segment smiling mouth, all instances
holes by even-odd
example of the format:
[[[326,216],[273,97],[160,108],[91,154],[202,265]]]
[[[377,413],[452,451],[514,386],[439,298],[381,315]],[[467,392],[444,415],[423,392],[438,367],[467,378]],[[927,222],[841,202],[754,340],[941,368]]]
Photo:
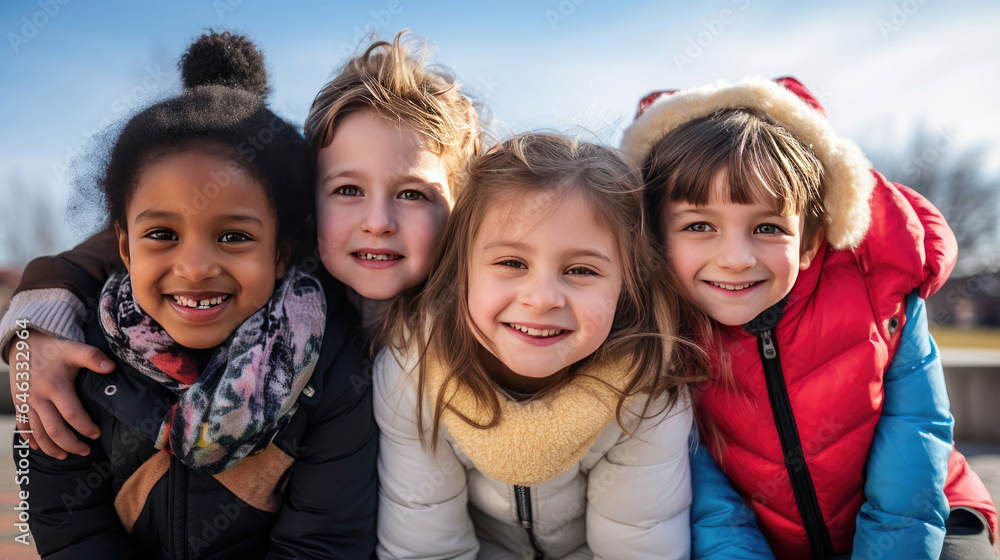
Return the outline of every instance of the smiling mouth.
[[[393,260],[397,260],[403,258],[402,255],[386,254],[380,254],[366,253],[355,252],[353,255],[363,260],[389,261]]]
[[[759,283],[761,281],[756,281],[747,283],[739,284],[728,284],[717,282],[711,281],[707,281],[712,285],[719,288],[731,291],[739,291],[753,286]]]
[[[200,300],[195,300],[184,296],[174,295],[172,297],[177,304],[184,307],[199,309],[209,309],[220,304],[228,299],[229,295],[225,295],[212,298]]]
[[[512,323],[504,323],[508,326],[530,336],[541,338],[547,338],[560,335],[568,331],[565,329],[536,329]]]

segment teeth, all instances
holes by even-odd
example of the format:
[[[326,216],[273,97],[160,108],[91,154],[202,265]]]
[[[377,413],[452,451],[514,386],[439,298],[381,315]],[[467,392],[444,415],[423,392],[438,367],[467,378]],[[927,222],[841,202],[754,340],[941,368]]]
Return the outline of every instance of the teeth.
[[[213,298],[200,300],[194,300],[185,296],[173,295],[175,302],[179,305],[192,308],[203,309],[207,309],[219,304],[228,299],[228,295],[221,296]]]
[[[512,327],[530,336],[545,338],[561,334],[566,331],[564,329],[535,329],[520,325],[511,323],[507,323]]]
[[[725,284],[717,282],[710,281],[711,284],[717,287],[732,291],[738,291],[753,286],[758,282],[751,282],[743,284]]]
[[[364,260],[376,260],[381,261],[396,260],[402,257],[399,255],[380,254],[364,253],[355,253],[358,257]]]

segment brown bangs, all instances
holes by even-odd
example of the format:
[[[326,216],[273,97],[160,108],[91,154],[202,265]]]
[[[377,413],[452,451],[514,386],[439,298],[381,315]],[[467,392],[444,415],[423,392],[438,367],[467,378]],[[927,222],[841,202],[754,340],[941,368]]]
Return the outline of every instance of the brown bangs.
[[[762,203],[771,205],[780,214],[805,213],[803,240],[812,240],[821,227],[824,214],[821,189],[822,168],[816,156],[785,129],[758,112],[743,108],[720,110],[707,117],[690,121],[668,133],[655,144],[643,168],[643,176],[646,192],[647,214],[662,238],[662,229],[658,227],[664,202],[686,202],[697,205],[709,204],[712,193],[712,185],[721,174],[728,182],[728,200],[738,204]]]

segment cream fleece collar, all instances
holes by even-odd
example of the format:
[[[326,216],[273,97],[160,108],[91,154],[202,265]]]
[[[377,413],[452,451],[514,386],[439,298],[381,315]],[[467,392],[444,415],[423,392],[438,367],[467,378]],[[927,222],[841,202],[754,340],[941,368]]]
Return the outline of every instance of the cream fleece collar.
[[[624,132],[621,148],[640,167],[658,140],[684,123],[709,115],[720,109],[742,107],[757,110],[769,116],[788,130],[800,141],[811,148],[823,166],[826,189],[824,199],[827,215],[826,238],[835,249],[854,249],[862,242],[870,223],[869,199],[875,185],[870,163],[859,148],[850,140],[839,138],[826,118],[791,91],[772,81],[752,76],[734,84],[722,81],[661,96],[648,107]]]
[[[622,391],[628,386],[628,369],[624,367],[599,367],[595,366],[577,376],[555,392],[530,401],[516,402],[499,393],[501,419],[498,425],[488,429],[475,428],[447,408],[442,415],[442,423],[466,455],[482,473],[505,484],[530,486],[549,480],[567,471],[580,461],[609,423],[615,421],[615,411],[619,396],[615,389]],[[479,405],[469,388],[453,382],[449,388],[453,408],[477,423],[486,424],[490,417],[488,409]],[[430,403],[435,402],[445,378],[445,370],[438,360],[429,360],[426,379]]]

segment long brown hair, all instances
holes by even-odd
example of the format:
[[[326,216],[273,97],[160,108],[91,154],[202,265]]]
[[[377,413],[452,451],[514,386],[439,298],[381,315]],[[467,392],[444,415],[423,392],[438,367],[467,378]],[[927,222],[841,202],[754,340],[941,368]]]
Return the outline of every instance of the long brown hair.
[[[387,342],[403,353],[416,349],[419,362],[417,422],[423,435],[423,404],[429,359],[441,364],[447,373],[433,408],[430,445],[436,445],[442,413],[450,408],[446,398],[450,384],[459,383],[470,389],[481,405],[492,412],[492,420],[482,425],[463,417],[470,424],[485,430],[501,422],[498,388],[480,361],[480,348],[468,307],[468,264],[479,227],[490,209],[503,205],[515,213],[521,201],[537,199],[532,194],[560,195],[571,192],[583,194],[600,224],[615,237],[623,269],[623,285],[609,337],[595,353],[571,366],[569,374],[545,391],[556,390],[590,364],[614,361],[628,363],[630,381],[620,396],[615,415],[622,426],[626,400],[633,395],[648,394],[641,416],[647,416],[651,401],[665,396],[666,408],[674,405],[684,385],[705,379],[708,368],[706,356],[692,344],[678,344],[678,311],[684,305],[664,268],[662,252],[656,251],[643,210],[642,191],[638,173],[622,161],[615,150],[553,134],[525,133],[498,145],[471,163],[466,189],[459,197],[450,220],[433,271],[423,291],[415,299],[399,298],[391,309]]]

